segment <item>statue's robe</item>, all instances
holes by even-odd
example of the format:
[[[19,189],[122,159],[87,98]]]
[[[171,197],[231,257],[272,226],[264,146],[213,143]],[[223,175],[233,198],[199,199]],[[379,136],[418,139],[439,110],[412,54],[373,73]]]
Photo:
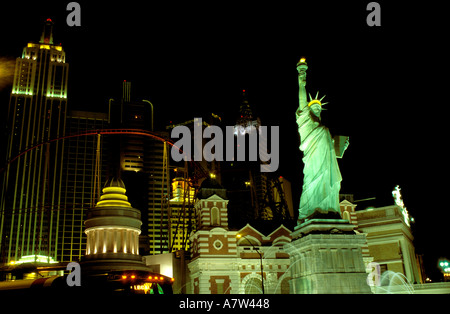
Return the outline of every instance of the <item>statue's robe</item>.
[[[301,144],[299,149],[303,152],[304,174],[302,193],[300,201],[299,216],[300,221],[316,213],[325,214],[332,212],[340,214],[339,201],[339,192],[342,179],[337,162],[334,143],[328,128],[321,124],[319,119],[313,114],[309,106],[305,106],[305,108],[297,112],[297,121]]]

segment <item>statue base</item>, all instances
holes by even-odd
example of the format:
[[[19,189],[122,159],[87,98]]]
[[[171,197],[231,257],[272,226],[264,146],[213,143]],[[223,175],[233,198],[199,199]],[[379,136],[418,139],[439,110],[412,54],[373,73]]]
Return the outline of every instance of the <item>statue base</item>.
[[[366,243],[365,235],[354,233],[355,226],[342,219],[310,219],[297,226],[292,234],[293,241],[283,247],[290,256],[291,273],[290,288],[290,294],[355,294],[372,293],[366,281],[368,275],[365,268],[362,255],[362,248]]]
[[[355,225],[349,223],[348,220],[340,219],[331,219],[313,218],[302,223],[298,225],[294,228],[294,232],[290,235],[295,239],[300,238],[310,233],[317,234],[323,233],[328,234],[354,234]]]

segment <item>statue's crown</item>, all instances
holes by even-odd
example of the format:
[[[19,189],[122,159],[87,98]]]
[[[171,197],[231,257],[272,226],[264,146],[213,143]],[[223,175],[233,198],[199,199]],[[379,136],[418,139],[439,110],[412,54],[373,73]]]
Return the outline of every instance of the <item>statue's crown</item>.
[[[310,101],[308,104],[308,106],[312,106],[314,104],[319,104],[321,106],[326,105],[324,104],[328,104],[326,102],[322,103],[322,99],[324,99],[325,95],[321,98],[319,100],[318,97],[318,92],[316,93],[316,97],[313,99],[309,93]]]

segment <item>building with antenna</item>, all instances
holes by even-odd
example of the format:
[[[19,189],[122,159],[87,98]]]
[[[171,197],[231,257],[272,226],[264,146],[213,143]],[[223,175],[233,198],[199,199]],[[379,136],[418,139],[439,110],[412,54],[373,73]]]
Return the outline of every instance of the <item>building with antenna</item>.
[[[63,204],[61,198],[61,184],[63,177],[63,160],[64,142],[47,143],[35,149],[30,149],[53,138],[64,136],[67,105],[68,65],[63,47],[54,43],[53,36],[53,21],[47,18],[39,42],[29,42],[23,50],[22,56],[16,59],[15,71],[7,116],[7,126],[10,133],[7,143],[5,160],[8,165],[2,175],[3,182],[0,197],[0,261],[6,263],[17,261],[23,256],[36,255],[55,256],[57,248],[59,209]]]
[[[293,217],[292,195],[290,189],[290,182],[272,172],[262,172],[261,169],[266,163],[259,159],[252,161],[238,161],[236,157],[235,161],[223,163],[222,168],[222,183],[226,187],[230,200],[230,211],[231,217],[237,211],[242,218],[244,214],[247,220],[277,220],[282,221]],[[242,90],[242,101],[239,108],[239,113],[234,128],[234,135],[237,137],[244,137],[246,143],[250,143],[250,137],[255,136],[261,137],[258,143],[264,143],[267,147],[267,140],[260,131],[261,123],[259,118],[255,117],[248,99],[247,90]],[[237,150],[241,149],[238,144]],[[246,155],[248,149],[246,144]]]
[[[168,144],[145,136],[133,134],[123,134],[108,143],[109,160],[108,165],[108,176],[116,176],[121,178],[129,189],[129,197],[135,207],[141,210],[143,224],[140,239],[141,246],[140,250],[144,254],[155,254],[168,252],[169,242],[169,200],[170,196],[169,151]],[[109,128],[118,129],[135,129],[153,132],[164,138],[168,138],[168,133],[164,131],[154,131],[154,105],[148,100],[134,100],[131,82],[124,80],[122,84],[122,93],[120,99],[109,99],[109,115],[110,119]]]

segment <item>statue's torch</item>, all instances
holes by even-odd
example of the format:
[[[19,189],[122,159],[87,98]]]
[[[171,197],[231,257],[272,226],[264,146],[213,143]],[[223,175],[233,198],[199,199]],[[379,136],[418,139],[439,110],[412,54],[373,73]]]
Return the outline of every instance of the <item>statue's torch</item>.
[[[297,64],[297,68],[299,75],[306,77],[306,71],[308,68],[306,61],[306,60],[303,56]]]

